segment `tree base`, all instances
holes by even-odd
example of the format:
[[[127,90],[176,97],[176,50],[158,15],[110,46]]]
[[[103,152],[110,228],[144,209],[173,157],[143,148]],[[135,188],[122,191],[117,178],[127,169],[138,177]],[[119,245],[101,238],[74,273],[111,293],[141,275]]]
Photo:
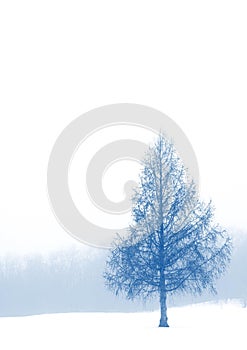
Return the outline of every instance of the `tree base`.
[[[159,327],[164,327],[168,328],[170,326],[166,323],[161,323],[160,322]]]

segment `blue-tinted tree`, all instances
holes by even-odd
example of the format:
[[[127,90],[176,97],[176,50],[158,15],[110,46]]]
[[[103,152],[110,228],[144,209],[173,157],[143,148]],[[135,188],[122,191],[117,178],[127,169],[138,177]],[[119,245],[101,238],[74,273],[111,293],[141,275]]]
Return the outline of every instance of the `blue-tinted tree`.
[[[218,225],[213,223],[213,209],[211,203],[205,204],[199,200],[195,184],[190,178],[172,143],[160,135],[155,144],[149,148],[143,162],[143,169],[140,175],[139,185],[133,198],[133,206],[132,211],[133,221],[129,228],[129,237],[118,237],[114,242],[107,261],[104,276],[107,287],[117,294],[122,292],[128,299],[141,298],[145,300],[152,297],[159,297],[161,315],[159,327],[168,327],[167,314],[167,294],[182,292],[201,293],[206,289],[215,292],[214,282],[225,270],[230,260],[231,252],[231,241],[226,232]]]

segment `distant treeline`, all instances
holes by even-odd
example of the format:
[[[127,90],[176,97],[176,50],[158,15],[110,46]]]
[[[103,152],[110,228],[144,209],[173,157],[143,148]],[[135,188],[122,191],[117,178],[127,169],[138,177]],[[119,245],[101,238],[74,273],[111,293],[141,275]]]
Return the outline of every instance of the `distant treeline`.
[[[62,312],[130,312],[155,309],[159,306],[155,300],[144,305],[142,302],[132,302],[113,295],[105,288],[102,274],[104,269],[107,252],[103,251],[86,256],[83,249],[71,249],[67,251],[53,253],[46,257],[37,255],[21,258],[16,256],[0,258],[0,316],[12,316]],[[240,298],[246,306],[247,294],[247,235],[235,243],[235,247],[230,268],[227,273],[217,284],[218,294],[214,295],[205,294],[198,297],[184,296],[173,296],[168,303],[172,305],[179,305],[196,302],[234,298]]]
[[[129,302],[123,299],[115,297],[105,288],[104,281],[102,277],[106,256],[105,252],[86,256],[84,250],[73,249],[67,251],[57,252],[45,257],[40,255],[36,255],[25,257],[7,257],[0,259],[0,316],[11,316],[63,312],[78,312],[83,311],[88,312],[123,311],[139,311],[143,309],[143,303],[137,303]],[[145,309],[155,309],[150,305]]]

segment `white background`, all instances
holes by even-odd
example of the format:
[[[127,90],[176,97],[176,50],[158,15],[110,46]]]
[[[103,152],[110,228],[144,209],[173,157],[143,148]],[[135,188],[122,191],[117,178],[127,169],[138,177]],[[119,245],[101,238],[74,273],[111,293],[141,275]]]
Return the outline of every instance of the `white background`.
[[[143,104],[159,109],[176,121],[189,138],[198,158],[200,168],[202,197],[212,198],[217,210],[216,215],[221,224],[243,229],[247,226],[246,203],[247,194],[246,135],[245,123],[247,112],[247,50],[246,46],[247,26],[247,1],[175,1],[115,1],[45,1],[1,1],[0,10],[1,59],[0,74],[0,149],[1,159],[0,186],[0,252],[24,252],[54,249],[72,244],[73,240],[59,225],[53,215],[47,199],[46,180],[47,163],[51,149],[60,132],[75,118],[93,108],[112,103],[127,102]]]

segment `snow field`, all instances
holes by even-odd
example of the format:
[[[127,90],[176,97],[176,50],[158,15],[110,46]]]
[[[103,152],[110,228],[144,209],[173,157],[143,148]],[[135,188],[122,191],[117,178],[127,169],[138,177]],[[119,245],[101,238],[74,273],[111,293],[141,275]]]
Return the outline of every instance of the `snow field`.
[[[5,350],[20,349],[31,350],[48,349],[131,349],[181,349],[228,349],[247,350],[246,338],[247,326],[247,308],[243,308],[240,302],[232,301],[218,304],[209,303],[197,304],[184,307],[176,307],[168,309],[168,315],[170,327],[166,329],[157,327],[159,319],[159,312],[131,313],[79,313],[55,314],[18,317],[0,318],[0,327],[1,331],[0,342],[0,348]]]

